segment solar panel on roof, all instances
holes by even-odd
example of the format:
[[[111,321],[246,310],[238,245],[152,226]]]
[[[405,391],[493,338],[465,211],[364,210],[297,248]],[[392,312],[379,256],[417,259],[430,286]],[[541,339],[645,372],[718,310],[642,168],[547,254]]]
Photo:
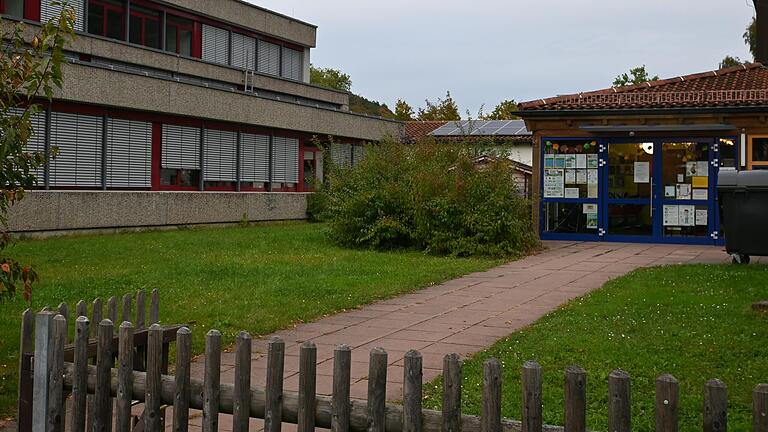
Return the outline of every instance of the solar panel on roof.
[[[526,128],[523,120],[463,120],[461,121],[450,121],[429,134],[433,136],[461,136],[465,135],[480,136],[509,136],[532,135]]]

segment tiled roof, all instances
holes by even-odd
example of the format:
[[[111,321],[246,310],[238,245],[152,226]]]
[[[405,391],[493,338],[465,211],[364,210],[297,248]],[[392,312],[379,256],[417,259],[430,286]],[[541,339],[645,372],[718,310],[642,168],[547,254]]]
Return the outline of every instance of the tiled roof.
[[[636,85],[627,86],[524,102],[519,105],[521,111],[553,111],[623,109],[697,107],[723,107],[768,105],[768,69],[758,62],[719,70],[654,81]]]
[[[447,123],[446,121],[411,121],[405,123],[405,133],[407,138],[412,142],[418,141],[428,136],[429,134]]]

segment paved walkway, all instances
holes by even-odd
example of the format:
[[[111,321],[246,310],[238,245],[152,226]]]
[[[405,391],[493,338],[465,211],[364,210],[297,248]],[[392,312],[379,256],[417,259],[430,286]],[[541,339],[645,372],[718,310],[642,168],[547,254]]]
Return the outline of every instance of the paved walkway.
[[[252,385],[263,386],[265,382],[267,341],[274,335],[284,338],[286,345],[284,391],[298,391],[299,348],[304,341],[311,340],[317,345],[317,393],[329,395],[332,387],[333,349],[342,342],[352,347],[352,397],[364,399],[367,392],[368,354],[373,347],[383,347],[389,354],[387,398],[393,400],[400,399],[402,393],[403,357],[407,350],[416,349],[423,354],[424,381],[428,382],[440,375],[444,355],[453,352],[466,356],[482,350],[504,336],[524,327],[570,300],[602,286],[607,281],[640,267],[674,264],[726,262],[729,258],[721,247],[601,243],[546,242],[547,249],[539,254],[483,272],[476,273],[413,293],[321,319],[289,330],[280,331],[253,342]],[[233,382],[235,358],[233,353],[224,353],[222,359],[222,382]],[[198,358],[192,369],[193,376],[203,379],[203,358]],[[202,418],[200,412],[192,413],[192,426],[200,426]],[[230,428],[231,416],[221,416],[221,428]],[[252,430],[260,430],[261,421],[252,420]],[[286,431],[296,429],[290,425],[283,425]]]

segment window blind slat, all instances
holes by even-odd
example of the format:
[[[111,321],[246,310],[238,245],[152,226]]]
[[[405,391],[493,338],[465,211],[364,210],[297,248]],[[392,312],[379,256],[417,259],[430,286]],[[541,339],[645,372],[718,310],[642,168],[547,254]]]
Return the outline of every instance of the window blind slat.
[[[226,65],[228,64],[229,44],[229,33],[227,30],[203,24],[202,27],[202,58],[203,60]]]
[[[51,146],[59,149],[58,153],[50,164],[50,186],[101,187],[101,170],[102,148],[101,138],[102,132],[102,122],[100,117],[67,113],[53,112],[51,118]]]
[[[120,119],[109,119],[107,130],[107,186],[119,188],[146,188],[151,187],[151,161],[152,127],[151,123],[145,122]]]
[[[234,132],[206,129],[204,137],[205,152],[204,176],[206,181],[236,181],[236,168],[237,134]]]
[[[280,75],[280,46],[278,45],[261,40],[258,40],[258,72],[275,75]]]
[[[199,170],[201,165],[200,162],[200,129],[192,127],[172,125],[164,124],[162,130],[162,167],[170,169],[180,169]]]
[[[269,160],[269,136],[242,133],[241,136],[241,172],[240,172],[242,182],[268,182]]]

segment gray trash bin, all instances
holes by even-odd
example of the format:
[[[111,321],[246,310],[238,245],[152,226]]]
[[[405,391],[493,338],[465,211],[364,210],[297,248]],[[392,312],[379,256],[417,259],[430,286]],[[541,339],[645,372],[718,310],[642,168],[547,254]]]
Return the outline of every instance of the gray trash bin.
[[[768,171],[759,170],[755,171],[721,171],[718,180],[718,196],[722,228],[726,243],[726,249],[728,253],[732,254],[734,263],[749,263],[750,256],[768,256]]]

